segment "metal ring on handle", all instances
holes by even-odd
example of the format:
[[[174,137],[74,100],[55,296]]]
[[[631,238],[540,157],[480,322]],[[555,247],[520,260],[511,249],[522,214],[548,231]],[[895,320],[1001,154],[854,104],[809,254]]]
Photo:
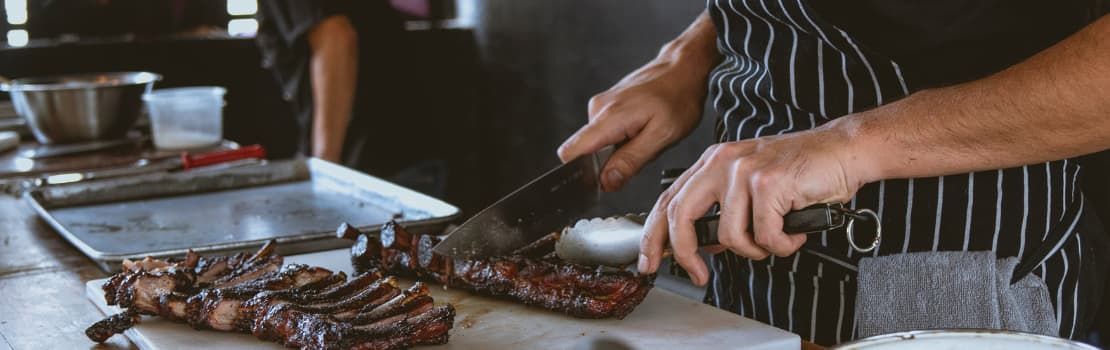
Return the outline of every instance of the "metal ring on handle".
[[[879,246],[881,240],[881,236],[882,231],[880,219],[876,213],[869,209],[860,209],[855,211],[856,214],[863,214],[869,216],[874,220],[876,227],[875,238],[871,245],[867,248],[863,248],[856,244],[854,236],[854,225],[855,219],[849,219],[846,230],[847,239],[852,248],[857,251],[863,253],[870,252]]]

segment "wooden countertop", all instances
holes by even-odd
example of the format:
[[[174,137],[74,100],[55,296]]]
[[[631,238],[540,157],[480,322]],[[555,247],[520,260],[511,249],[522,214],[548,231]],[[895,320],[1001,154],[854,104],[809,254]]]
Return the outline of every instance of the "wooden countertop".
[[[97,345],[84,336],[84,328],[102,318],[101,314],[84,296],[84,281],[106,277],[95,265],[56,233],[19,199],[8,195],[0,195],[0,257],[0,328],[0,349],[126,349],[134,348],[124,337],[113,337],[108,343]]]
[[[134,349],[133,345],[123,337],[117,336],[101,346],[90,341],[83,335],[86,327],[102,318],[101,313],[84,297],[84,282],[108,276],[57,234],[18,198],[0,194],[0,257],[0,318],[0,349]],[[823,349],[810,343],[803,342],[803,349]]]

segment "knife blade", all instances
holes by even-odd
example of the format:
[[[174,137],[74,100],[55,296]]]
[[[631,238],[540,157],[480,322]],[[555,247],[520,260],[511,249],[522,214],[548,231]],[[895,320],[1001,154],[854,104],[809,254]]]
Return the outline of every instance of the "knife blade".
[[[432,249],[437,253],[455,258],[479,258],[506,255],[552,232],[559,230],[575,221],[598,204],[601,195],[599,172],[615,148],[609,146],[595,153],[583,156],[555,168],[528,183],[467,220]]]

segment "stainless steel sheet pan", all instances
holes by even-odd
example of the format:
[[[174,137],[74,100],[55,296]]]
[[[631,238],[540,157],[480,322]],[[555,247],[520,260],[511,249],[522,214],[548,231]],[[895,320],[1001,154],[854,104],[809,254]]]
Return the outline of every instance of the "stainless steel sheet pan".
[[[405,222],[419,232],[435,233],[444,229],[447,223],[459,215],[459,210],[447,203],[360,172],[318,159],[279,161],[212,171],[201,170],[175,173],[163,173],[45,187],[28,192],[23,198],[57,231],[106,270],[117,269],[123,259],[140,259],[145,256],[162,257],[180,256],[190,249],[200,252],[226,252],[252,250],[272,238],[281,242],[282,254],[288,254],[336,248],[349,244],[335,237],[335,228],[344,221],[367,232],[374,232],[391,219]]]

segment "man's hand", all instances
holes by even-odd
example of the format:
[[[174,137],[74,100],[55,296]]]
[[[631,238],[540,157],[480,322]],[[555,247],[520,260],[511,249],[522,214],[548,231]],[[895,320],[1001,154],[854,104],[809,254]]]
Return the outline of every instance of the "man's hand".
[[[721,244],[736,254],[758,260],[772,253],[781,256],[792,254],[806,241],[804,236],[786,236],[782,231],[782,217],[790,210],[803,208],[811,204],[848,201],[863,184],[884,179],[930,177],[1018,166],[1068,158],[1110,148],[1110,99],[1106,98],[1110,84],[1110,16],[1105,16],[1059,43],[1018,64],[986,78],[950,86],[920,91],[893,103],[837,119],[817,129],[718,145],[711,148],[661,196],[647,220],[638,269],[647,274],[657,270],[663,247],[670,241],[676,261],[692,274],[693,281],[701,286],[708,280],[707,268],[697,255],[692,223],[717,202],[723,207],[718,236]],[[754,232],[745,232],[749,222],[754,222]]]
[[[589,102],[589,122],[570,137],[558,148],[558,155],[564,163],[586,154],[592,153],[606,146],[626,142],[614,152],[602,171],[602,185],[605,190],[614,191],[620,189],[624,183],[665,148],[689,134],[699,122],[705,97],[708,72],[716,62],[717,54],[713,42],[716,34],[711,21],[705,13],[675,41],[665,47],[657,58],[627,76],[610,89],[593,97]]]
[[[694,283],[701,285],[708,281],[708,271],[697,251],[693,222],[705,214],[717,202],[722,207],[718,235],[721,246],[740,256],[760,260],[771,254],[787,256],[798,250],[806,240],[806,235],[786,235],[783,231],[783,216],[791,210],[801,209],[812,204],[848,201],[864,183],[863,178],[853,172],[855,153],[845,141],[843,132],[833,126],[835,122],[817,129],[779,136],[713,145],[660,196],[646,222],[638,268],[643,273],[653,273],[658,267],[664,247],[669,241],[676,261],[691,274]],[[754,232],[748,232],[749,221],[753,223]]]
[[[582,155],[594,152],[606,146],[626,141],[610,158],[602,172],[603,188],[611,191],[620,189],[628,178],[634,175],[648,162],[653,159],[666,147],[686,136],[697,124],[700,118],[702,94],[696,89],[692,91],[675,91],[669,84],[680,77],[673,76],[675,69],[668,64],[652,63],[634,72],[607,91],[594,96],[589,103],[589,122],[564,142],[558,149],[558,155],[565,163]]]

